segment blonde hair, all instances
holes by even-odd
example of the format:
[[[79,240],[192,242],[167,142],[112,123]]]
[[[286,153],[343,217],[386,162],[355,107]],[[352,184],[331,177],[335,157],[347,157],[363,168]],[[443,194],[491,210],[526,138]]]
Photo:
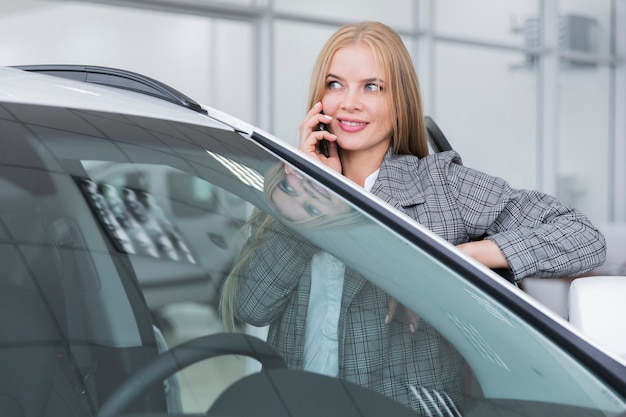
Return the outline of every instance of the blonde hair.
[[[428,136],[424,118],[418,78],[410,56],[401,38],[393,29],[381,23],[368,21],[343,25],[327,42],[320,53],[313,69],[310,86],[308,109],[321,100],[324,94],[326,85],[326,79],[334,54],[341,48],[361,43],[368,45],[372,52],[376,61],[381,65],[386,86],[390,94],[390,107],[392,120],[396,121],[393,128],[392,141],[393,151],[397,154],[409,154],[421,157],[428,155]]]

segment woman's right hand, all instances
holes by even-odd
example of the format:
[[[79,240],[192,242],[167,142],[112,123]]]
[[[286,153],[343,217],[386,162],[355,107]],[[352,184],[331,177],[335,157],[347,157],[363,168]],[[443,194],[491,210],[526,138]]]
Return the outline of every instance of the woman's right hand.
[[[332,117],[322,114],[322,103],[318,102],[309,110],[300,126],[300,142],[299,149],[310,156],[316,159],[338,172],[342,173],[341,162],[339,158],[337,143],[336,144],[337,137],[327,129],[323,130],[317,129],[320,123],[326,125],[330,124]],[[318,143],[322,140],[327,140],[329,153],[328,157],[321,152]]]

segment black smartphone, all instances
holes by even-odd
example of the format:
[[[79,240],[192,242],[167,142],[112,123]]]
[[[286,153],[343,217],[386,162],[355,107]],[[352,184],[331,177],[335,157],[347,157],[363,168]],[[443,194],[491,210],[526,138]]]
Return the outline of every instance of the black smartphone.
[[[318,151],[322,154],[327,158],[330,156],[329,148],[329,144],[328,140],[324,139],[318,141],[317,145],[318,149]],[[323,123],[319,123],[317,129],[323,131],[327,130],[326,129],[326,125]]]

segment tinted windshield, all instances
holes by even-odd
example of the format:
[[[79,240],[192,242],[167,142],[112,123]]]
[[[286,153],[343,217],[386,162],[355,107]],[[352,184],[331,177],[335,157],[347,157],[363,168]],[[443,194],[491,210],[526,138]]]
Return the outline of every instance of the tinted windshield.
[[[267,338],[279,352],[300,352],[304,345],[322,349],[318,355],[291,355],[289,367],[335,366],[340,377],[387,396],[424,415],[494,415],[513,406],[520,415],[616,415],[626,410],[624,399],[585,366],[466,276],[486,273],[468,263],[469,272],[457,266],[453,247],[421,229],[410,235],[395,226],[409,221],[401,217],[387,224],[372,215],[387,209],[347,183],[327,187],[303,172],[316,170],[276,158],[250,139],[226,130],[127,116],[6,104],[2,109],[0,166],[2,287],[2,389],[42,410],[58,407],[68,399],[49,400],[49,385],[33,381],[70,381],[70,391],[80,391],[78,406],[88,416],[122,381],[159,352],[197,336],[224,331],[224,319],[236,330]],[[234,381],[259,368],[253,361],[234,355],[199,363],[172,378],[166,395],[153,394],[136,409],[203,411]],[[337,342],[341,367],[328,362],[323,349],[326,340]],[[364,338],[351,333],[357,324],[368,323],[372,331]],[[386,317],[390,300],[399,302],[395,317]],[[325,299],[310,303],[312,288]],[[347,190],[347,199],[333,193],[330,188]],[[340,181],[329,174],[317,173],[325,181]],[[417,317],[417,328],[410,329],[412,317]],[[366,212],[357,207],[368,203]]]

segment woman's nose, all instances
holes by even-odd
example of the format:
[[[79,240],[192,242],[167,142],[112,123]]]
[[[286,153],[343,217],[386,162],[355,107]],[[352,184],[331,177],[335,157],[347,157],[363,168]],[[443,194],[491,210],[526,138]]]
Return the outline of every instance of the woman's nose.
[[[361,108],[360,94],[359,94],[358,90],[354,89],[348,89],[345,93],[342,102],[342,107],[347,110],[360,110]]]

